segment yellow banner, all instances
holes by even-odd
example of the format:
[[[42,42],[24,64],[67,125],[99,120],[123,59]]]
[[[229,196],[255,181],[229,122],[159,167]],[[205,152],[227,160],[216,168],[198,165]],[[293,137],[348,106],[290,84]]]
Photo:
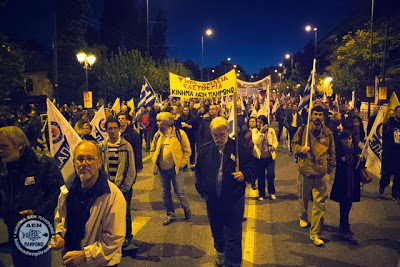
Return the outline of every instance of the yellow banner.
[[[215,97],[221,97],[226,96],[233,95],[237,87],[235,70],[234,69],[214,80],[206,82],[194,81],[177,75],[170,72],[169,74],[170,82],[170,95],[174,97],[196,98]]]

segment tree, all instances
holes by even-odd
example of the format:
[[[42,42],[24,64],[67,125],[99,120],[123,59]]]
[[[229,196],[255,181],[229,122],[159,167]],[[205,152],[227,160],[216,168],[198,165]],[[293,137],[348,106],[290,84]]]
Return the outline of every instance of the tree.
[[[24,63],[23,58],[19,52],[13,46],[6,42],[6,37],[0,34],[0,98],[4,98],[9,96],[10,91],[18,87],[23,86],[24,82]]]
[[[168,28],[168,22],[164,12],[162,9],[159,9],[156,19],[157,20],[153,22],[154,27],[153,25],[152,32],[150,38],[150,54],[155,61],[157,62],[160,60],[166,59],[168,50],[166,39],[166,32]]]

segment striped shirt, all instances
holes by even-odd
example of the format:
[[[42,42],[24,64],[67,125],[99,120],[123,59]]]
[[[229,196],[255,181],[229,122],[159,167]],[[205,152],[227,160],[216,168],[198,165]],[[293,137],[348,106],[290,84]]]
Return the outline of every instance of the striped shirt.
[[[109,167],[108,165],[109,173],[109,177],[111,181],[114,181],[117,173],[118,167],[118,149],[120,145],[121,139],[119,138],[117,142],[113,144],[109,142],[108,145],[108,152]]]

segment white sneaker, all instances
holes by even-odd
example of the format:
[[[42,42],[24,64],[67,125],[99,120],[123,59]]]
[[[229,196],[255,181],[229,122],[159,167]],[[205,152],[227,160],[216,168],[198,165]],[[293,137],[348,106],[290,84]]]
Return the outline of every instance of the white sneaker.
[[[318,235],[310,235],[310,239],[313,240],[315,245],[319,247],[323,247],[324,245],[324,241],[321,239],[320,239]]]
[[[217,251],[216,265],[219,266],[223,266],[224,264],[224,252],[219,252]]]
[[[310,225],[309,224],[307,221],[300,219],[300,223],[299,223],[301,228],[306,228]]]
[[[271,194],[270,197],[270,199],[274,201],[275,199],[276,201],[276,195],[275,194]]]

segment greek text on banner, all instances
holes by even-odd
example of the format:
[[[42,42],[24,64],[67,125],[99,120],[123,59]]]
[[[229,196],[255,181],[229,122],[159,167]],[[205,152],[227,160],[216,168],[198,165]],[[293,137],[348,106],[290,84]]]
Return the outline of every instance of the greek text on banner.
[[[170,95],[174,97],[204,98],[205,97],[221,97],[226,96],[233,95],[237,87],[236,80],[235,70],[232,70],[227,73],[221,76],[214,80],[206,82],[202,82],[198,81],[190,80],[184,77],[179,76],[170,72],[169,74],[170,82]]]

